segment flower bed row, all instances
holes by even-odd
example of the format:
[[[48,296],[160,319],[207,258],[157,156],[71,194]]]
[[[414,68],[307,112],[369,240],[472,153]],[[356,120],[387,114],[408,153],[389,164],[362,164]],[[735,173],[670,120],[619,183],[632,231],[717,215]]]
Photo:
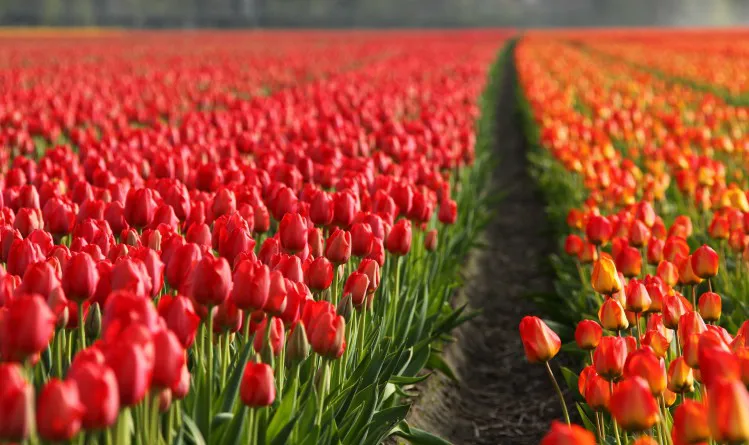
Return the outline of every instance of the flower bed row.
[[[546,196],[561,254],[552,258],[557,274],[557,294],[535,296],[552,318],[546,323],[535,317],[524,318],[520,329],[528,360],[547,364],[561,349],[578,354],[584,366],[580,373],[562,368],[563,377],[576,397],[575,416],[585,428],[554,425],[543,443],[633,443],[642,444],[735,443],[749,441],[749,404],[746,338],[747,267],[745,215],[749,212],[741,150],[726,148],[745,137],[741,111],[714,97],[616,59],[582,49],[597,36],[576,34],[580,47],[566,43],[570,35],[531,36],[523,40],[515,53],[520,82],[520,104],[526,120],[526,135],[535,148],[532,157],[537,179]]]
[[[0,133],[9,162],[3,165],[0,224],[0,441],[32,443],[64,442],[113,444],[347,443],[376,444],[393,433],[416,443],[442,443],[440,439],[406,424],[409,387],[425,378],[424,368],[451,374],[439,353],[451,330],[472,315],[449,304],[461,263],[486,220],[489,132],[486,117],[475,134],[477,116],[493,105],[491,99],[477,103],[489,66],[504,36],[500,33],[406,34],[400,35],[272,34],[268,35],[200,34],[183,42],[179,34],[128,43],[115,36],[82,41],[3,40],[0,53],[11,69],[0,113]],[[281,39],[284,51],[301,44],[299,72],[286,64],[291,54],[275,58],[264,49],[268,38]],[[242,91],[273,85],[247,98]],[[242,63],[250,51],[250,68]]]

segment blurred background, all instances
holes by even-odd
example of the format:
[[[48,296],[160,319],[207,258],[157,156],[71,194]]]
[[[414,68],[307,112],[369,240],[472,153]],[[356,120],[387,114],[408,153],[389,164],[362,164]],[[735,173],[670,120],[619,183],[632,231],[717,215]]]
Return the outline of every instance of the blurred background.
[[[745,24],[749,18],[749,0],[0,0],[0,26],[116,26],[158,28],[241,27],[483,27],[504,26],[527,27],[578,26],[733,26]]]

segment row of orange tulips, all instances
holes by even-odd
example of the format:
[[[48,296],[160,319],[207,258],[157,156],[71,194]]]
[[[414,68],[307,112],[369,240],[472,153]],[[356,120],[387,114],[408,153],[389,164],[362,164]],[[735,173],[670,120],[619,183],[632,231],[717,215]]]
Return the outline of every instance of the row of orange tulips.
[[[519,327],[529,361],[547,364],[562,349],[578,354],[585,363],[580,374],[564,368],[562,374],[576,397],[576,416],[585,428],[554,424],[543,444],[634,443],[638,444],[743,443],[749,439],[749,351],[746,347],[749,291],[747,284],[747,220],[749,207],[742,154],[745,137],[745,112],[718,97],[589,48],[618,45],[612,37],[596,43],[596,35],[579,35],[529,36],[518,45],[515,52],[529,139],[538,147],[531,156],[538,180],[547,195],[549,211],[560,238],[560,255],[553,259],[557,275],[557,295],[537,296],[554,317],[546,323],[537,317],[526,317]],[[664,58],[680,60],[680,51],[666,52]]]

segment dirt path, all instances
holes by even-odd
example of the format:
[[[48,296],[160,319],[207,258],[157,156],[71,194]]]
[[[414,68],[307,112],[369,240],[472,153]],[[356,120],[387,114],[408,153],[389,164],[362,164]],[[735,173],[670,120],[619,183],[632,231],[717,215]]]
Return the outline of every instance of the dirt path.
[[[462,383],[452,383],[442,376],[431,378],[411,413],[410,422],[423,429],[439,434],[456,445],[477,444],[537,444],[554,417],[559,418],[560,410],[544,368],[525,361],[518,331],[519,322],[524,315],[539,313],[525,297],[530,293],[552,291],[552,276],[545,264],[544,258],[553,248],[544,224],[546,220],[542,200],[527,172],[528,167],[520,117],[516,111],[515,76],[512,57],[507,57],[499,103],[497,132],[499,164],[494,175],[497,188],[507,193],[484,236],[489,248],[473,255],[467,267],[467,284],[460,297],[473,307],[483,309],[482,315],[459,330],[447,356]]]

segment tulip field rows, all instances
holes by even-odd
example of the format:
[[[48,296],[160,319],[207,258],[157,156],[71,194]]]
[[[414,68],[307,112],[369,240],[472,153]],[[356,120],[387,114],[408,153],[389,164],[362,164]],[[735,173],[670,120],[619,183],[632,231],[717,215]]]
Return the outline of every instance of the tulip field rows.
[[[560,33],[531,33],[514,45],[520,105],[525,121],[524,131],[533,148],[529,155],[534,175],[546,198],[548,213],[559,242],[559,253],[551,259],[557,276],[555,294],[534,296],[547,321],[529,315],[521,322],[520,333],[528,361],[545,365],[560,351],[580,357],[582,371],[563,368],[556,374],[573,395],[574,403],[566,405],[565,416],[580,426],[554,424],[542,444],[729,444],[749,442],[749,350],[746,345],[749,293],[747,278],[749,211],[746,156],[747,110],[742,104],[745,91],[744,35],[738,31],[644,32],[597,31]]]
[[[0,442],[100,444],[376,444],[393,435],[419,445],[446,442],[406,423],[413,386],[428,377],[424,369],[453,376],[440,353],[454,328],[474,316],[473,311],[450,304],[462,263],[488,219],[491,132],[494,102],[491,69],[508,33],[483,31],[442,33],[414,32],[121,33],[0,36],[0,150],[2,174],[0,216]]]

